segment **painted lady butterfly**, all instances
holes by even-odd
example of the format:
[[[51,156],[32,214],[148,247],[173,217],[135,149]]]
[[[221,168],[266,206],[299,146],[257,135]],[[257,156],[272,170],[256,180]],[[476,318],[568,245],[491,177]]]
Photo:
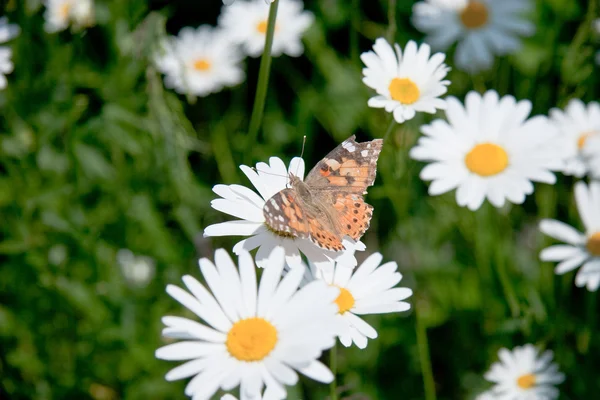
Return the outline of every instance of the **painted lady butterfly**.
[[[266,225],[278,235],[302,238],[309,238],[321,248],[338,251],[343,250],[342,240],[346,235],[357,241],[365,232],[369,226],[372,215],[373,207],[365,202],[362,197],[366,192],[366,188],[372,185],[375,179],[377,162],[384,140],[378,139],[357,144],[353,135],[332,151],[311,170],[304,181],[290,173],[291,187],[282,190],[266,201],[263,211]]]

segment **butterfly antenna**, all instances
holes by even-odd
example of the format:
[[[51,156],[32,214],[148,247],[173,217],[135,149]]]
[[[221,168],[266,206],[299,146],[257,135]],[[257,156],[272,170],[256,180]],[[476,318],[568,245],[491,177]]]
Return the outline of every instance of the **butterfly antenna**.
[[[302,158],[304,153],[306,141],[306,135],[304,135],[303,138],[302,148],[301,151],[300,158]],[[295,172],[294,173],[295,176],[298,176],[298,170],[300,166],[300,164],[298,164]]]
[[[269,175],[275,176],[282,177],[282,176],[287,177],[286,175],[277,174],[270,172],[262,170],[259,170],[255,167],[251,167],[252,170],[258,173],[258,172],[263,173]]]

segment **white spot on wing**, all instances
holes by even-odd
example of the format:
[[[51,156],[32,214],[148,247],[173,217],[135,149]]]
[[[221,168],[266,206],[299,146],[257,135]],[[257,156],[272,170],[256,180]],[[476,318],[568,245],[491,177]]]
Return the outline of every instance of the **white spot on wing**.
[[[346,141],[342,143],[342,147],[344,148],[348,151],[352,153],[353,152],[356,150],[356,146],[351,142],[350,141]]]
[[[361,152],[361,156],[366,157],[368,156],[369,152],[369,150],[362,150]]]
[[[280,209],[280,208],[277,203],[274,199],[271,199],[270,202],[277,211],[281,210]]]

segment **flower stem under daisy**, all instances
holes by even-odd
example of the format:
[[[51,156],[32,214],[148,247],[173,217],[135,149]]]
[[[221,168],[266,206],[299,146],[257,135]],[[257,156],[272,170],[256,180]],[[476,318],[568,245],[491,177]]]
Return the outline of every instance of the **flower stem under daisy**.
[[[419,305],[418,301],[415,308],[416,320],[416,329],[417,341],[419,356],[423,378],[425,396],[425,400],[436,400],[435,384],[430,357],[428,341],[426,329],[427,329],[420,314]]]
[[[388,5],[388,26],[387,30],[386,35],[388,42],[393,43],[395,42],[396,30],[397,32],[396,16],[397,0],[389,0]]]
[[[330,369],[333,375],[333,379],[330,385],[330,400],[338,400],[337,387],[337,342],[330,350]]]
[[[265,103],[268,86],[270,71],[272,56],[271,52],[276,22],[276,18],[279,0],[274,0],[270,7],[268,18],[264,50],[261,59],[257,86],[254,104],[249,126],[247,141],[248,146],[252,146],[255,142],[258,134],[263,117]]]
[[[396,122],[393,117],[392,117],[389,125],[383,137],[384,143],[385,143],[391,133],[396,125]]]

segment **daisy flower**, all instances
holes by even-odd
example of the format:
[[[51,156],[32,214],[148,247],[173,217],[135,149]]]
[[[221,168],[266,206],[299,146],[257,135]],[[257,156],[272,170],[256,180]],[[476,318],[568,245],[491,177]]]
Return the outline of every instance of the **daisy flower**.
[[[234,245],[233,252],[239,254],[243,251],[251,251],[257,248],[256,259],[258,267],[263,267],[268,256],[275,247],[284,247],[286,256],[286,262],[292,267],[303,265],[301,253],[305,255],[309,261],[322,268],[330,268],[332,260],[337,260],[355,267],[357,263],[353,252],[365,250],[364,244],[360,241],[356,242],[348,238],[342,240],[346,251],[336,252],[320,248],[308,239],[292,238],[288,236],[281,236],[268,228],[265,222],[263,211],[266,202],[275,194],[289,186],[289,177],[290,173],[303,180],[305,169],[304,161],[300,158],[293,158],[288,169],[280,158],[270,157],[270,164],[262,163],[257,163],[255,170],[242,164],[240,168],[256,188],[259,194],[246,187],[239,185],[217,185],[213,187],[213,191],[222,198],[212,200],[211,206],[216,210],[241,219],[236,221],[232,221],[211,225],[205,228],[203,236],[250,236]]]
[[[427,34],[425,41],[437,50],[446,51],[453,43],[458,42],[455,54],[455,62],[458,68],[472,73],[490,68],[494,60],[494,55],[505,55],[514,53],[521,49],[521,36],[531,36],[535,30],[535,26],[526,19],[523,15],[533,10],[534,4],[531,0],[424,0],[416,3],[413,7],[412,21],[414,26],[421,31]]]
[[[557,133],[546,117],[538,116],[527,119],[532,107],[529,100],[517,101],[511,96],[499,97],[496,91],[488,91],[483,96],[473,91],[467,94],[464,107],[455,97],[448,98],[447,121],[438,119],[420,129],[424,135],[410,152],[412,159],[432,162],[421,171],[420,179],[433,181],[429,188],[429,195],[438,195],[456,188],[456,202],[473,210],[478,209],[486,198],[496,207],[502,207],[506,200],[516,204],[524,203],[525,196],[534,191],[532,181],[554,184],[557,178],[550,170],[560,170],[562,166],[560,149],[556,141]]]
[[[564,140],[562,146],[565,162],[563,173],[581,178],[589,171],[588,161],[584,151],[584,149],[591,138],[596,136],[600,137],[600,104],[596,102],[591,102],[586,106],[580,99],[573,99],[568,104],[565,110],[555,109],[550,110],[550,117],[559,129],[561,136]]]
[[[484,376],[486,380],[495,383],[494,387],[490,390],[491,394],[500,399],[523,400],[550,400],[558,397],[559,391],[553,386],[564,381],[564,374],[558,372],[558,367],[556,363],[551,363],[554,354],[549,350],[539,355],[537,350],[531,343],[521,347],[514,348],[512,352],[504,348],[500,349],[498,354],[500,361],[493,364],[490,369]]]
[[[241,44],[244,50],[249,56],[258,57],[264,52],[269,7],[265,5],[263,0],[238,0],[232,5],[224,9],[219,18],[219,24],[234,42]],[[300,56],[303,52],[303,46],[300,40],[303,34],[313,22],[314,18],[312,12],[304,11],[302,1],[296,0],[279,0],[276,18],[276,23],[271,52],[272,56],[279,56],[283,53],[293,57]]]
[[[93,25],[94,17],[93,0],[45,0],[46,10],[44,16],[46,20],[44,29],[49,33],[52,33],[65,30],[71,23],[78,29]]]
[[[163,52],[156,59],[157,68],[165,75],[165,85],[179,93],[203,96],[219,91],[226,86],[233,86],[243,81],[244,75],[240,65],[243,56],[229,40],[226,34],[207,25],[203,25],[195,29],[188,27],[182,28],[177,37],[169,37],[163,44]]]
[[[12,72],[14,68],[14,65],[12,61],[12,49],[5,46],[0,46],[0,90],[6,88],[7,82],[6,75]],[[18,25],[8,23],[8,19],[5,17],[0,17],[0,44],[5,43],[17,36],[20,32],[20,29]]]
[[[430,57],[431,53],[429,45],[424,44],[419,47],[414,41],[409,41],[403,51],[396,43],[393,48],[385,39],[380,38],[375,41],[372,51],[362,53],[361,58],[366,67],[363,71],[363,83],[376,91],[378,95],[369,99],[368,106],[375,108],[384,108],[388,112],[392,112],[395,120],[399,123],[412,119],[418,112],[435,113],[437,109],[445,109],[445,101],[438,97],[447,92],[448,80],[443,80],[450,68],[444,64],[445,54],[437,53]]]
[[[577,274],[575,281],[576,286],[581,287],[586,286],[589,291],[596,291],[600,285],[600,182],[593,182],[588,186],[582,182],[578,182],[575,186],[575,197],[578,211],[586,230],[585,234],[560,221],[548,219],[542,220],[540,224],[540,230],[546,235],[566,243],[561,245],[553,245],[541,251],[540,255],[541,261],[559,261],[554,273],[563,274],[583,265]]]
[[[298,290],[305,268],[294,269],[281,279],[284,263],[283,249],[275,249],[268,259],[269,267],[265,269],[257,288],[255,266],[249,253],[243,252],[239,258],[239,270],[225,250],[220,249],[215,252],[215,264],[204,258],[198,262],[208,289],[189,274],[182,279],[189,292],[177,286],[167,285],[167,293],[199,317],[204,323],[180,317],[166,316],[162,320],[166,326],[162,332],[163,336],[183,340],[165,346],[156,350],[156,357],[165,360],[186,362],[167,373],[166,380],[171,381],[193,377],[186,386],[185,394],[196,400],[208,399],[219,389],[229,391],[240,385],[241,398],[256,399],[265,387],[280,399],[286,398],[285,385],[295,385],[298,380],[298,372],[320,382],[327,383],[332,381],[333,373],[317,360],[323,351],[334,346],[337,327],[337,308],[333,302],[340,290],[317,281]]]
[[[380,265],[383,258],[380,253],[373,253],[355,270],[350,266],[339,261],[331,268],[318,268],[311,264],[305,276],[305,282],[312,282],[316,280],[323,280],[329,285],[340,289],[340,294],[335,300],[338,310],[340,331],[339,336],[340,342],[348,348],[353,343],[360,349],[366,348],[368,340],[378,337],[376,330],[360,317],[360,315],[389,313],[406,311],[410,309],[410,304],[403,301],[412,295],[412,289],[394,286],[402,280],[402,274],[397,271],[398,265],[394,262],[390,262]]]

